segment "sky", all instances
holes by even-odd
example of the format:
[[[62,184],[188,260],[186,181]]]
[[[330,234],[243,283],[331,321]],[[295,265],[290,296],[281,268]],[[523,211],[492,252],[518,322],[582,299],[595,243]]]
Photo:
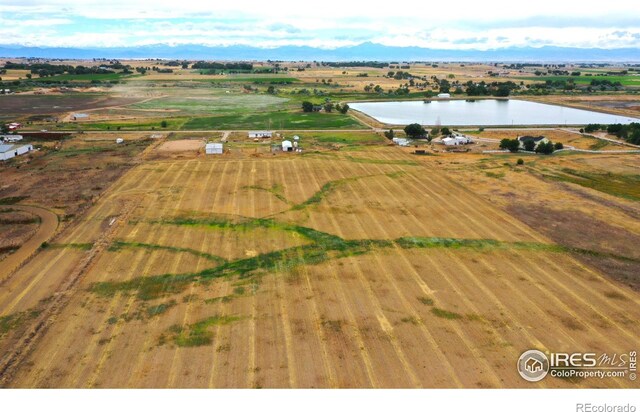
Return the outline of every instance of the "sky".
[[[404,0],[398,4],[392,1],[298,0],[227,1],[157,0],[0,0],[0,45],[15,45],[49,47],[116,47],[161,44],[175,45],[194,44],[213,46],[245,45],[269,48],[287,45],[308,46],[328,49],[370,42],[393,46],[414,46],[439,49],[480,50],[530,46],[534,47],[551,46],[589,48],[640,48],[640,0],[614,0],[606,2],[556,0],[512,1],[495,0],[455,1]]]

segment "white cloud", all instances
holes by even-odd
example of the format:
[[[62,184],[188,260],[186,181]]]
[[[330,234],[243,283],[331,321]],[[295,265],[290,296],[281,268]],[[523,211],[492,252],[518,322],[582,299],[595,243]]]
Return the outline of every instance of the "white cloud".
[[[640,20],[633,18],[640,15],[640,3],[636,0],[620,0],[598,9],[555,0],[538,0],[530,6],[511,0],[466,3],[434,2],[406,0],[400,4],[349,2],[342,0],[324,0],[319,3],[304,3],[299,0],[211,2],[188,0],[110,0],[3,0],[0,4],[0,24],[8,35],[0,37],[0,43],[36,44],[46,46],[121,46],[160,43],[177,44],[192,43],[212,45],[242,44],[265,47],[288,44],[330,48],[370,41],[391,45],[463,49],[479,48],[486,49],[512,46],[545,45],[584,47],[640,47]]]

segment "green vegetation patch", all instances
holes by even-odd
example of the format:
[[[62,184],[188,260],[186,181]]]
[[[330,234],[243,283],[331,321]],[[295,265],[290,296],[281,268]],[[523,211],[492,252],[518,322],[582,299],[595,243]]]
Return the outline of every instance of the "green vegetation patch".
[[[33,309],[34,310],[29,310],[15,313],[0,317],[0,337],[2,337],[7,333],[12,330],[22,325],[26,321],[33,318],[37,317],[41,311]]]
[[[544,176],[558,181],[571,183],[602,192],[610,195],[636,201],[640,200],[640,175],[605,173],[593,173],[577,171],[569,168],[563,168],[560,172],[551,174],[544,174]]]
[[[145,311],[147,316],[149,318],[160,315],[167,311],[170,308],[176,305],[176,301],[175,300],[171,300],[168,302],[157,305],[147,307]]]
[[[256,113],[245,113],[206,117],[195,117],[186,122],[182,128],[184,130],[236,130],[259,129],[271,129],[276,128],[280,130],[287,129],[293,130],[314,129],[361,129],[366,128],[362,124],[348,115],[344,115],[339,113],[305,113],[297,111],[277,111],[279,112]]]
[[[455,312],[453,312],[442,309],[436,307],[432,307],[431,312],[436,316],[442,318],[454,320],[461,319],[463,318],[463,316]]]
[[[175,325],[168,330],[171,338],[176,345],[180,347],[192,347],[203,346],[212,344],[213,340],[214,334],[211,328],[217,325],[226,325],[243,319],[242,317],[234,316],[224,316],[216,315],[183,327],[184,326]]]
[[[28,198],[30,196],[10,196],[12,197],[8,197],[0,198],[0,205],[11,205],[16,204]]]

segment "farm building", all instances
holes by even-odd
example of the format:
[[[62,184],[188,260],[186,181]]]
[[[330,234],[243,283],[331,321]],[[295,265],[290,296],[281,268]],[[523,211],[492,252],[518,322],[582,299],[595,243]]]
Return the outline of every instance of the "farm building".
[[[7,127],[9,131],[14,131],[23,126],[22,125],[21,123],[11,122],[13,123],[6,124],[6,128]]]
[[[284,140],[283,142],[282,140],[282,151],[293,151],[293,147],[292,142],[288,140]]]
[[[269,131],[249,131],[248,133],[248,137],[251,138],[271,138],[273,134],[273,132]]]
[[[221,143],[207,143],[205,147],[205,150],[206,154],[223,154],[223,144]]]
[[[445,145],[450,146],[455,146],[468,144],[472,143],[471,139],[465,136],[459,135],[454,135],[442,139],[442,141]]]
[[[75,113],[71,115],[71,120],[82,120],[87,119],[89,118],[89,114],[83,113]]]
[[[409,146],[410,143],[408,139],[402,138],[398,138],[396,137],[392,139],[393,143],[400,146]]]
[[[5,142],[17,142],[22,140],[24,136],[20,135],[0,135],[0,139],[4,141]]]
[[[23,146],[8,144],[0,144],[0,160],[4,161],[12,158],[29,152],[33,150],[33,146],[29,144],[30,145],[21,145]]]
[[[541,143],[547,143],[548,141],[547,137],[541,136],[519,136],[518,138],[519,144],[520,149],[524,149],[525,142],[529,141],[533,141],[535,145],[534,147],[536,147]]]
[[[436,96],[439,98],[449,98],[452,96],[448,93],[440,93]]]
[[[124,140],[123,138],[116,138],[116,144],[121,144],[125,141]]]

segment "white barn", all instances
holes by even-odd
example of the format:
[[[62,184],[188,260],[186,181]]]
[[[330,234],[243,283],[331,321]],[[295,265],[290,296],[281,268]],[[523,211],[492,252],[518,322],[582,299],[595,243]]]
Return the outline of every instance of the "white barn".
[[[459,135],[455,135],[447,137],[446,137],[442,139],[442,141],[445,145],[450,146],[455,146],[468,144],[472,143],[471,139],[465,136]]]
[[[451,97],[450,93],[440,93],[436,96],[439,98],[449,98]]]
[[[207,143],[205,147],[205,150],[206,154],[223,154],[223,144],[221,143]]]
[[[251,138],[271,138],[273,134],[273,132],[269,131],[249,131],[248,133],[248,137]]]
[[[16,145],[8,144],[0,144],[0,160],[5,161],[17,156],[22,155],[29,152],[33,150],[33,146],[29,144],[20,146]]]
[[[282,151],[293,151],[293,147],[292,142],[288,140],[284,140],[283,142],[282,140]]]

